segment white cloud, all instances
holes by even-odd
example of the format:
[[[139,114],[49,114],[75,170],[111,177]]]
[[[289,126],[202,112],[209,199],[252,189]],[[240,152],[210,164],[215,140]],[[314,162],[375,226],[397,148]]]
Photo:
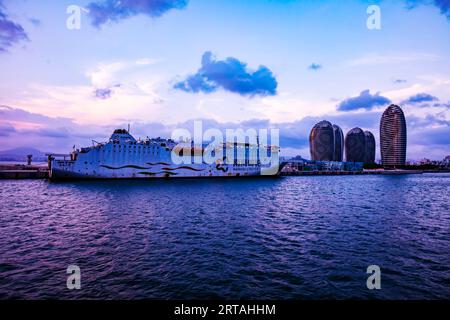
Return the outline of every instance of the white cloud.
[[[86,76],[91,80],[92,85],[98,88],[104,88],[109,87],[114,85],[113,81],[117,81],[117,73],[129,67],[129,64],[124,62],[116,62],[107,64],[105,63],[100,63],[96,66],[94,70],[90,70],[86,72]]]
[[[93,68],[89,70],[85,73],[90,80],[93,86],[100,88],[105,88],[113,86],[118,83],[122,83],[125,81],[131,81],[135,76],[149,70],[144,67],[153,65],[163,60],[160,59],[142,58],[134,61],[126,61],[104,62],[99,63]]]
[[[428,61],[436,61],[442,58],[437,55],[433,54],[421,53],[395,53],[389,54],[371,53],[367,54],[367,55],[345,62],[343,66],[350,67],[373,65],[392,64],[405,62]]]
[[[138,59],[136,62],[137,65],[150,65],[158,63],[163,61],[165,59],[160,59],[144,58],[140,58],[142,59]]]
[[[77,123],[92,124],[100,124],[104,125],[116,123],[117,119],[134,118],[151,119],[161,116],[161,102],[157,94],[149,94],[149,90],[143,93],[139,88],[131,86],[123,86],[119,88],[114,88],[115,92],[111,98],[102,100],[95,97],[93,87],[89,86],[54,86],[39,84],[32,84],[27,93],[18,98],[12,98],[4,100],[4,104],[20,106],[28,111],[35,112],[51,117],[65,117],[74,119]]]

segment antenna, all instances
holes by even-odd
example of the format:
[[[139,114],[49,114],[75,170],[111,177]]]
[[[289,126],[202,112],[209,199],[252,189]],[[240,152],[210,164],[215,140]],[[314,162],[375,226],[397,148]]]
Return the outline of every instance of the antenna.
[[[130,124],[128,124],[128,133],[130,133]]]

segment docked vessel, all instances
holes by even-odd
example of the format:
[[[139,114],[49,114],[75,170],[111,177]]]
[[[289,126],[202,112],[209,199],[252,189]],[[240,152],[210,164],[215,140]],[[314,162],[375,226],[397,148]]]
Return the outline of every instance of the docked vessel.
[[[206,163],[203,159],[204,146],[196,149],[193,144],[189,151],[190,164],[185,162],[178,164],[173,162],[173,151],[181,155],[183,151],[178,150],[180,144],[170,139],[164,139],[158,138],[154,139],[136,140],[126,129],[119,129],[114,131],[108,142],[102,143],[95,143],[93,146],[76,150],[67,155],[49,155],[49,176],[51,180],[70,179],[138,179],[161,178],[229,177],[234,177],[278,175],[284,164],[279,163],[279,147],[265,146],[245,144],[231,143],[223,143],[221,149],[223,153],[217,160],[210,164]],[[230,161],[226,158],[231,147],[233,155],[238,154],[239,147],[245,156],[241,159],[234,159]],[[259,158],[262,151],[267,152],[273,160],[267,164]],[[257,161],[249,161],[251,148],[256,148]]]

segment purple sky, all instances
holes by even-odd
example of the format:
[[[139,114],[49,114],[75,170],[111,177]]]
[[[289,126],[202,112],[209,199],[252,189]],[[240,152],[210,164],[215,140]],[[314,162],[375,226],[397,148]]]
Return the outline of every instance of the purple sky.
[[[381,11],[381,30],[370,30],[366,27],[368,1],[356,0],[346,2],[266,0],[255,1],[149,0],[24,1],[0,0],[0,150],[21,147],[33,147],[43,151],[69,152],[74,144],[79,147],[89,145],[92,139],[100,141],[107,139],[113,129],[130,125],[135,136],[169,136],[174,128],[191,128],[193,119],[203,119],[209,126],[221,129],[238,127],[249,128],[275,127],[280,129],[282,154],[309,157],[308,138],[310,130],[315,123],[325,119],[342,127],[345,133],[355,126],[372,131],[378,141],[379,120],[384,109],[391,103],[399,104],[404,110],[408,127],[408,159],[441,159],[450,154],[450,22],[449,1],[404,0],[377,2]],[[67,29],[67,9],[71,5],[82,7],[79,31]]]

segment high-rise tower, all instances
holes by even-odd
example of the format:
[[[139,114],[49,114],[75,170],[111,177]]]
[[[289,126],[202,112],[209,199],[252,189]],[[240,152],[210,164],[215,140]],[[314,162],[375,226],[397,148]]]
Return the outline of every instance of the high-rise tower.
[[[325,120],[318,123],[312,128],[309,139],[310,145],[311,159],[317,161],[333,161],[335,152],[334,141],[335,143],[334,130],[332,124]]]
[[[374,135],[369,131],[365,131],[364,134],[365,134],[366,142],[366,147],[365,158],[366,158],[364,162],[367,163],[371,164],[375,162],[376,144]]]
[[[342,129],[338,126],[334,124],[333,126],[334,134],[334,146],[335,150],[334,155],[334,161],[342,162],[343,160],[344,146],[344,137]]]
[[[401,108],[396,105],[390,105],[384,112],[381,118],[380,125],[380,145],[382,161],[382,165],[389,166],[405,165],[406,157],[407,133],[406,122],[404,114]]]
[[[366,158],[366,138],[363,130],[359,128],[354,128],[347,133],[345,140],[345,146],[346,162],[365,162]]]

